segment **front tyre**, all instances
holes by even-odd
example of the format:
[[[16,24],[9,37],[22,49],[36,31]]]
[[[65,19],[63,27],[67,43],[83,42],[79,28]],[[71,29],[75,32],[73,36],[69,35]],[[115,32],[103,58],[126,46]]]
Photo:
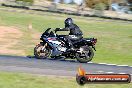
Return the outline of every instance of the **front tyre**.
[[[92,59],[94,55],[94,53],[91,47],[87,46],[83,46],[81,47],[83,50],[84,51],[80,52],[75,53],[75,54],[77,61],[79,61],[81,63],[86,63],[92,60]]]
[[[45,44],[46,45],[39,44],[35,46],[37,47],[34,48],[34,54],[37,59],[44,59],[48,58],[51,54],[51,50],[50,47]]]

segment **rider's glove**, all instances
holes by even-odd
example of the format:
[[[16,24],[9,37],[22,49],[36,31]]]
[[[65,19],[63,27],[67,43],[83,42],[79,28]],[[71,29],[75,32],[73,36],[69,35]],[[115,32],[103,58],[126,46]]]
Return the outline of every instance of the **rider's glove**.
[[[61,30],[61,28],[56,28],[55,30],[55,34],[56,32]]]

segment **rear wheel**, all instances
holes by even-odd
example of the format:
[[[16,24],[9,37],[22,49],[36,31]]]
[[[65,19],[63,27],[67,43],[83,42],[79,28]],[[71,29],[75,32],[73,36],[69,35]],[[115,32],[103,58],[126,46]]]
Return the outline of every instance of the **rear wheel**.
[[[51,54],[51,50],[49,46],[48,48],[48,45],[45,44],[45,45],[40,44],[38,45],[34,48],[34,54],[36,58],[40,59],[44,59],[48,58]]]
[[[84,50],[82,52],[78,52],[75,54],[77,61],[79,61],[81,63],[86,63],[92,60],[92,59],[94,55],[94,53],[91,47],[87,46],[82,46],[81,48]]]

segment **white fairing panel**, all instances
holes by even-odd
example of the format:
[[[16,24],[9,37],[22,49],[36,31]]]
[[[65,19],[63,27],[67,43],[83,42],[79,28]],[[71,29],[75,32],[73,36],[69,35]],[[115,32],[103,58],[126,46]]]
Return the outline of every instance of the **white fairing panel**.
[[[61,42],[53,40],[48,40],[49,42],[60,45],[61,43]]]
[[[53,56],[56,55],[62,54],[61,53],[66,51],[67,48],[62,46],[62,43],[60,41],[54,40],[48,40],[53,46],[54,47],[54,51],[52,53]]]
[[[66,47],[60,47],[59,45],[58,50],[64,52],[66,51]]]

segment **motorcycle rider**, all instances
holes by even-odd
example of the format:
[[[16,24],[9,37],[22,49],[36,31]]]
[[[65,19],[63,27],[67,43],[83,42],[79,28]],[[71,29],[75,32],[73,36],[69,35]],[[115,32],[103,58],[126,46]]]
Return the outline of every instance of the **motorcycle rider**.
[[[64,23],[65,23],[65,28],[61,29],[63,28],[57,28],[56,27],[55,32],[58,31],[70,31],[69,35],[68,36],[64,36],[66,45],[69,47],[67,48],[74,49],[72,42],[72,40],[77,40],[81,39],[83,34],[79,27],[75,24],[73,22],[72,18],[67,18]]]

